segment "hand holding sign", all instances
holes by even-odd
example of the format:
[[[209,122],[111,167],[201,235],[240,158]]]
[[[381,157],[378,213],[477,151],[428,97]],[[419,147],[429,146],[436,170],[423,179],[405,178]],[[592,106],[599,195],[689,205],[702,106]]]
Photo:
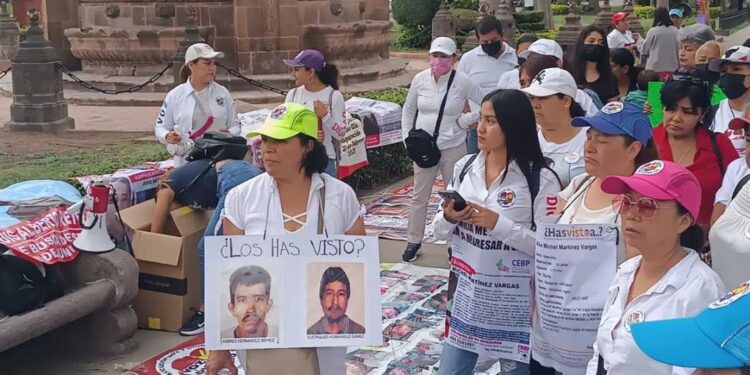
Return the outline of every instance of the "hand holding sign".
[[[499,216],[496,212],[486,208],[478,205],[472,202],[468,202],[468,205],[473,211],[468,221],[473,225],[488,229],[493,229],[497,223]]]
[[[207,375],[218,375],[220,371],[225,369],[229,371],[231,375],[237,375],[238,371],[234,364],[234,362],[229,351],[225,350],[216,350],[211,352],[210,350],[207,363]]]

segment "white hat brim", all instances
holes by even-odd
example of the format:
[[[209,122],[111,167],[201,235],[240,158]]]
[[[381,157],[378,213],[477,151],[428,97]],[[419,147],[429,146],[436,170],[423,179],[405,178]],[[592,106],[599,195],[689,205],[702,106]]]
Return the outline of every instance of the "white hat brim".
[[[546,97],[558,94],[559,92],[544,87],[532,85],[528,87],[521,90],[528,95],[535,97]]]

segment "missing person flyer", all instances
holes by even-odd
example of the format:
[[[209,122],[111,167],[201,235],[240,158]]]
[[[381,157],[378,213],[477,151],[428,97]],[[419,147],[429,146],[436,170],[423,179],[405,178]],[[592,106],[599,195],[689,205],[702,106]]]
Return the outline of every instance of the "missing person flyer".
[[[374,237],[354,236],[334,236],[293,234],[282,236],[224,236],[206,237],[205,307],[206,335],[206,347],[210,350],[357,346],[382,344],[378,238]]]
[[[476,353],[484,357],[508,359],[528,363],[530,359],[529,339],[530,335],[530,286],[533,267],[533,259],[527,255],[490,236],[486,229],[463,222],[456,226],[452,244],[451,272],[458,277],[453,297],[449,330],[447,341],[455,347]]]

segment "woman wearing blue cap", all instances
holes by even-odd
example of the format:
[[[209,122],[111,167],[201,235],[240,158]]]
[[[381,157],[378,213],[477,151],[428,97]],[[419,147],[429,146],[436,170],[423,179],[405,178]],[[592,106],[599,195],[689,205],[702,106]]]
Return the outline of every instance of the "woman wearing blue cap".
[[[326,170],[329,175],[337,178],[337,165],[340,151],[338,143],[346,134],[348,127],[345,120],[345,100],[339,89],[339,72],[336,66],[326,62],[322,53],[313,49],[302,50],[294,59],[283,61],[286,65],[292,68],[292,76],[297,86],[288,93],[285,101],[304,105],[315,112],[318,119],[318,138],[325,147],[330,161]]]
[[[587,264],[571,265],[567,280],[586,280],[596,272],[604,271],[613,275],[617,266],[638,252],[633,249],[627,249],[621,227],[622,223],[613,207],[613,195],[602,191],[602,180],[611,175],[631,176],[639,166],[657,159],[657,155],[648,118],[634,105],[618,102],[610,102],[595,116],[574,118],[571,125],[582,128],[586,135],[584,147],[585,173],[574,178],[568,187],[560,193],[558,226],[604,224],[619,228],[619,234],[611,244],[601,243],[599,249],[610,249],[618,254],[600,254],[596,266],[591,270],[590,259],[580,259]],[[547,321],[556,313],[538,307],[534,313],[532,356],[536,365],[551,367],[562,373],[584,373],[593,350],[587,347],[595,340],[595,333],[601,316],[589,317],[588,337],[577,342],[587,343],[578,347],[570,347],[566,349],[590,355],[580,355],[577,360],[558,361],[555,351],[543,350],[553,338],[541,327],[541,321]],[[590,306],[600,308],[606,296],[606,285],[599,285],[600,292],[590,289],[586,292]],[[575,290],[584,289],[592,285],[570,285]],[[566,282],[553,277],[551,282]],[[605,259],[612,259],[611,263],[605,264]]]

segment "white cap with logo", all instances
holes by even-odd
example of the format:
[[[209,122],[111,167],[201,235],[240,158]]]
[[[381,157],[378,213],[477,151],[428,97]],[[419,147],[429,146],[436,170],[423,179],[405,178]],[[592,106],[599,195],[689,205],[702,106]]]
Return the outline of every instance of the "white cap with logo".
[[[187,50],[185,54],[185,64],[194,61],[198,59],[206,59],[211,60],[216,59],[220,59],[224,57],[224,53],[215,51],[210,45],[203,43],[198,43],[190,46]]]
[[[518,54],[518,57],[523,58],[527,58],[532,53],[554,57],[561,61],[563,60],[563,51],[559,44],[553,40],[547,39],[538,39],[530,45],[528,49]]]
[[[750,64],[750,47],[740,46],[735,46],[728,49],[725,53],[723,58],[712,61],[709,64],[709,69],[712,71],[719,72],[721,68],[725,63],[729,63]]]
[[[456,43],[453,39],[446,37],[436,37],[432,42],[429,53],[442,53],[446,55],[451,56],[455,54],[457,49]]]
[[[526,94],[535,97],[546,97],[558,94],[563,94],[575,99],[577,91],[577,86],[575,81],[571,74],[565,70],[558,68],[550,68],[540,71],[532,81],[529,87],[522,89]]]

